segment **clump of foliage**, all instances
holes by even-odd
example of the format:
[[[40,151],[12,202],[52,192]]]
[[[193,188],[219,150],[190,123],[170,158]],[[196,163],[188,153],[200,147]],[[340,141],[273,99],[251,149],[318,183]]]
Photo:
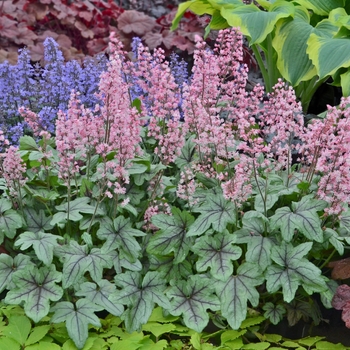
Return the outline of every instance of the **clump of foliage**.
[[[262,86],[256,86],[250,93],[246,92],[248,69],[243,63],[242,36],[235,28],[219,32],[217,44],[209,50],[201,37],[197,36],[192,75],[188,80],[180,63],[166,61],[162,49],[150,53],[139,41],[132,61],[127,60],[120,42],[112,35],[107,70],[101,76],[97,98],[102,102],[86,108],[78,92],[72,91],[67,110],[58,112],[54,133],[44,127],[38,114],[24,107],[20,112],[32,130],[33,136],[23,136],[19,141],[19,148],[8,146],[5,133],[0,136],[4,151],[1,156],[0,240],[3,252],[0,256],[0,291],[8,290],[4,302],[11,305],[22,304],[27,317],[38,323],[50,314],[52,324],[65,322],[68,333],[79,349],[87,342],[89,324],[100,328],[101,324],[95,313],[104,310],[122,320],[128,332],[141,331],[157,305],[167,314],[180,317],[185,326],[200,334],[211,320],[221,327],[238,331],[252,311],[275,325],[286,316],[291,324],[308,316],[316,323],[320,321],[318,309],[311,296],[319,292],[323,304],[329,308],[337,285],[324,271],[329,261],[344,253],[344,246],[350,243],[349,176],[350,139],[348,98],[343,99],[339,108],[329,108],[326,118],[305,125],[301,105],[296,99],[293,89],[279,80],[266,100]]]

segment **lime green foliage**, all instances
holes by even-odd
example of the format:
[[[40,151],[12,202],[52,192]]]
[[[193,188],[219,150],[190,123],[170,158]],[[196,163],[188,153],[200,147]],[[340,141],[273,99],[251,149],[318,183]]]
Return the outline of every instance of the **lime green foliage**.
[[[182,325],[176,316],[164,316],[161,308],[154,309],[151,316],[140,332],[127,333],[123,327],[122,321],[117,317],[111,315],[98,321],[100,327],[89,327],[86,344],[78,348],[69,337],[69,329],[68,333],[63,323],[50,324],[50,317],[45,317],[39,324],[33,325],[25,315],[23,309],[18,306],[0,306],[0,349],[19,350],[23,349],[36,350],[75,350],[79,349],[86,350],[119,350],[123,349],[132,350],[206,350],[225,349],[229,350],[250,349],[285,349],[296,348],[300,350],[323,349],[331,349],[340,350],[346,348],[340,344],[334,344],[323,340],[323,337],[308,337],[293,341],[276,334],[262,334],[257,331],[257,327],[265,319],[260,316],[249,316],[238,330],[228,330],[224,329],[211,333],[199,333]]]
[[[271,91],[272,87],[279,77],[283,77],[296,89],[297,95],[301,100],[304,111],[307,111],[310,100],[318,87],[331,76],[334,80],[334,84],[342,87],[344,96],[350,95],[350,40],[349,36],[350,24],[350,7],[345,0],[280,0],[274,1],[258,0],[260,7],[253,4],[245,5],[241,0],[191,0],[181,4],[174,20],[172,28],[176,28],[185,11],[190,10],[197,14],[208,14],[212,16],[211,22],[206,29],[206,34],[212,29],[222,29],[228,27],[239,27],[243,34],[247,37],[255,55],[263,76],[267,91]]]

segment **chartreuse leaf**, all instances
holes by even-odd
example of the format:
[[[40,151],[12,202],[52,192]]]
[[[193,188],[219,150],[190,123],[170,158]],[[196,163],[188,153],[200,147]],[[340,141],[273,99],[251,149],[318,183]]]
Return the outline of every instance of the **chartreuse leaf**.
[[[247,301],[249,300],[253,306],[257,306],[259,301],[259,294],[255,287],[263,283],[264,282],[264,278],[260,269],[256,264],[245,262],[237,268],[237,273],[235,276],[231,276],[227,281],[215,281],[216,294],[217,294],[221,302],[221,310],[222,314],[227,320],[230,326],[234,329],[238,329],[241,325],[242,321],[246,319],[247,311]]]
[[[50,301],[57,301],[63,296],[63,291],[61,287],[56,284],[61,281],[62,274],[56,270],[54,265],[42,267],[38,269],[36,266],[28,265],[27,267],[13,273],[12,278],[16,288],[10,290],[6,295],[5,302],[9,304],[19,304],[24,302],[24,309],[27,316],[31,318],[34,322],[39,322],[42,318],[48,314],[50,306]]]
[[[2,334],[14,340],[20,344],[23,347],[27,339],[31,329],[31,324],[29,319],[25,316],[11,316],[9,319],[9,324],[3,329]]]
[[[109,300],[109,296],[116,291],[116,287],[107,280],[104,279],[96,283],[86,282],[80,285],[80,290],[74,294],[77,296],[83,296],[90,301],[95,304],[102,307],[110,313],[115,316],[119,316],[123,313],[124,309],[123,305],[115,303],[113,303]]]
[[[13,239],[16,233],[16,229],[22,227],[22,217],[16,211],[12,209],[12,202],[4,198],[0,198],[0,244],[4,241],[4,236]]]
[[[39,260],[40,260],[46,265],[50,265],[52,261],[53,257],[53,252],[54,248],[59,246],[56,239],[62,239],[60,236],[54,235],[40,231],[35,233],[26,231],[26,232],[22,233],[16,241],[14,246],[20,246],[20,250],[25,250],[32,246],[33,246],[35,252]]]
[[[125,258],[131,262],[135,262],[140,254],[141,248],[139,244],[134,237],[135,236],[140,237],[146,235],[142,231],[132,228],[132,226],[129,219],[127,219],[120,215],[112,222],[108,224],[101,224],[101,226],[97,232],[97,237],[102,240],[106,240],[105,245],[107,248],[108,246],[110,250],[114,249],[118,249],[121,258]]]
[[[221,10],[221,14],[226,20],[231,27],[239,27],[242,33],[250,38],[250,44],[260,43],[264,41],[269,33],[273,31],[277,22],[282,18],[286,18],[294,15],[294,5],[286,1],[278,0],[270,6],[268,11],[262,11],[254,4],[242,6],[233,9],[231,8],[224,8]]]
[[[192,275],[186,280],[171,281],[172,287],[167,291],[167,295],[171,300],[171,307],[168,309],[171,314],[177,316],[183,315],[183,319],[186,326],[198,332],[202,332],[209,320],[209,317],[206,310],[209,309],[216,311],[220,309],[220,303],[217,297],[213,294],[213,290],[205,277],[198,275]]]
[[[282,320],[283,316],[286,312],[285,308],[281,305],[280,304],[274,305],[273,303],[269,302],[263,306],[263,310],[265,311],[264,316],[267,320],[268,318],[272,324],[276,325]]]
[[[235,213],[236,209],[234,204],[232,202],[225,199],[222,194],[217,194],[219,195],[208,194],[206,199],[205,204],[193,209],[193,211],[202,213],[195,221],[191,226],[188,232],[187,236],[197,236],[202,234],[206,231],[212,226],[213,229],[218,232],[223,232],[226,227],[228,223],[234,223],[236,218]]]
[[[96,215],[104,214],[102,210],[97,207],[97,211],[95,206],[89,204],[91,199],[88,197],[79,197],[72,201],[56,206],[56,208],[59,212],[53,215],[53,217],[50,223],[52,225],[59,224],[63,224],[67,222],[68,218],[72,221],[80,221],[83,217],[80,213],[94,214],[96,209]]]
[[[121,318],[124,320],[126,328],[128,332],[136,331],[140,331],[143,324],[145,324],[148,320],[156,303],[167,310],[169,307],[169,302],[164,293],[166,287],[163,275],[155,271],[148,271],[142,280],[141,273],[128,271],[126,273],[120,274],[115,277],[115,283],[122,289],[117,291],[109,297],[110,301],[117,304],[125,304],[129,306],[127,310],[122,314]]]
[[[292,211],[287,207],[278,208],[275,213],[270,219],[270,223],[271,229],[275,229],[280,228],[282,237],[285,241],[290,242],[293,238],[296,230],[297,230],[309,239],[322,243],[323,241],[323,232],[321,226],[321,222],[317,212],[323,210],[328,204],[324,201],[314,199],[309,196],[304,196],[300,202],[292,202]]]
[[[62,284],[63,288],[68,288],[78,281],[86,272],[89,272],[92,279],[96,282],[100,281],[102,278],[103,268],[111,268],[113,265],[113,261],[109,253],[98,248],[92,248],[90,252],[87,245],[80,245],[75,241],[71,240],[69,244],[56,249],[57,254],[63,258],[63,269]]]
[[[34,265],[29,256],[21,254],[16,255],[14,259],[10,255],[4,254],[0,254],[0,293],[5,289],[12,289],[16,287],[12,281],[13,274],[16,272],[23,269],[30,265]]]
[[[192,247],[192,251],[199,255],[196,266],[198,272],[205,272],[209,266],[210,268],[211,275],[223,281],[227,280],[230,275],[232,275],[233,270],[232,261],[237,259],[241,256],[242,252],[241,248],[237,246],[234,246],[235,236],[231,234],[226,230],[222,233],[218,233],[214,236],[202,236],[197,240],[196,244]]]
[[[101,327],[100,321],[94,312],[103,310],[103,308],[94,304],[90,300],[84,299],[79,299],[75,304],[68,302],[60,302],[53,306],[50,310],[54,312],[54,314],[51,319],[51,323],[56,323],[65,322],[68,333],[70,337],[74,342],[78,349],[82,349],[88,337],[88,325],[91,324],[97,327]]]
[[[284,301],[289,302],[293,300],[296,291],[300,284],[305,290],[310,293],[313,291],[318,292],[322,292],[328,290],[324,280],[321,275],[321,270],[305,258],[303,257],[309,252],[312,247],[312,242],[302,243],[295,247],[293,247],[290,243],[282,242],[280,246],[273,246],[271,253],[271,258],[276,264],[272,265],[268,267],[265,276],[267,282],[266,284],[267,290],[271,293],[275,293],[282,287]]]
[[[27,224],[26,229],[31,232],[47,231],[52,229],[53,226],[50,223],[50,222],[52,218],[50,217],[46,217],[45,215],[45,211],[41,209],[38,214],[35,209],[26,207],[25,209],[24,207],[24,212],[26,223]]]
[[[158,214],[153,216],[151,220],[154,225],[161,229],[156,234],[151,237],[147,249],[148,253],[162,256],[174,253],[174,263],[176,264],[182,262],[187,256],[191,246],[194,242],[194,238],[187,237],[187,233],[191,224],[195,221],[192,215],[185,211],[181,211],[177,208],[172,208],[172,216],[164,214]]]
[[[36,343],[43,339],[50,330],[51,326],[49,325],[44,325],[40,326],[36,325],[35,328],[33,328],[28,338],[25,343],[26,347],[26,349],[30,349],[29,345],[35,344]]]

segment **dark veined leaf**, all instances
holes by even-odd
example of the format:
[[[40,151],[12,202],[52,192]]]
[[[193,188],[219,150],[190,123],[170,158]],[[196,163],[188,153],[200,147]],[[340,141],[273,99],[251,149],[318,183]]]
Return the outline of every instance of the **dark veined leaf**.
[[[171,304],[169,311],[172,315],[179,316],[183,313],[183,319],[186,326],[198,332],[202,332],[202,331],[208,323],[209,317],[206,310],[209,309],[216,311],[220,309],[220,303],[217,297],[213,292],[213,290],[208,282],[208,279],[200,275],[192,275],[185,281],[183,280],[171,281],[172,287],[166,292],[170,300]]]
[[[54,248],[59,246],[56,239],[62,239],[62,237],[39,231],[40,232],[31,232],[25,231],[27,232],[22,233],[16,241],[14,246],[20,246],[20,250],[25,250],[30,247],[33,246],[35,252],[39,260],[40,260],[46,265],[50,265],[53,259],[53,252]]]
[[[128,260],[124,258],[120,259],[118,252],[115,250],[109,251],[109,247],[105,247],[105,243],[104,245],[101,249],[102,251],[106,251],[108,255],[113,262],[113,265],[116,272],[118,274],[122,273],[124,268],[131,271],[141,271],[142,269],[142,265],[140,261],[141,260],[136,260],[136,261],[132,263]]]
[[[174,279],[186,279],[193,274],[192,267],[191,263],[189,261],[185,260],[180,263],[176,264],[174,262],[174,257],[160,257],[149,255],[150,265],[149,269],[160,272],[164,275],[164,279],[167,281]]]
[[[102,279],[103,268],[111,268],[113,264],[111,257],[106,251],[102,251],[100,248],[93,248],[89,253],[89,249],[87,245],[80,245],[75,241],[71,240],[69,245],[61,246],[54,251],[63,258],[63,269],[62,284],[63,288],[67,288],[76,283],[87,271],[95,283]]]
[[[97,327],[101,327],[100,319],[93,313],[96,311],[101,311],[103,308],[94,304],[88,299],[79,299],[75,304],[75,305],[70,302],[60,302],[55,305],[51,309],[54,313],[51,319],[51,323],[56,323],[65,322],[68,333],[70,337],[74,342],[79,349],[83,348],[84,345],[88,337],[88,325],[91,324]]]
[[[328,204],[324,201],[314,199],[309,196],[304,196],[300,202],[292,202],[292,212],[289,207],[283,207],[276,210],[275,214],[270,219],[270,225],[272,229],[280,228],[282,236],[285,241],[290,242],[294,236],[295,230],[297,230],[310,240],[314,240],[321,243],[323,242],[323,232],[321,226],[321,221],[317,213],[317,211],[323,210]]]
[[[81,285],[79,291],[74,294],[77,296],[82,296],[89,300],[93,303],[104,308],[106,310],[113,315],[119,316],[123,313],[124,309],[123,305],[119,304],[113,303],[109,300],[109,296],[116,291],[116,287],[111,283],[107,280],[104,279],[96,283],[86,282]]]
[[[189,213],[185,211],[181,212],[178,208],[172,208],[172,216],[164,214],[159,214],[152,217],[152,223],[160,229],[150,240],[147,249],[148,253],[162,256],[171,254],[173,251],[174,257],[174,263],[176,264],[182,262],[186,257],[190,249],[194,242],[194,238],[187,237],[187,232],[194,219]]]
[[[106,240],[105,245],[111,249],[118,249],[119,254],[121,258],[125,258],[131,262],[135,262],[137,259],[141,250],[141,248],[139,244],[134,237],[135,236],[140,237],[146,235],[142,231],[132,228],[129,218],[128,220],[121,215],[114,220],[112,224],[102,225],[97,232],[97,237],[102,240]]]
[[[222,314],[227,320],[230,326],[234,329],[238,329],[241,325],[242,321],[246,319],[247,311],[247,301],[249,300],[253,306],[257,306],[259,301],[259,294],[255,287],[263,283],[265,281],[261,271],[257,265],[255,264],[244,262],[237,270],[237,275],[230,277],[226,282],[219,281],[215,281],[216,294],[217,294],[221,302],[221,310]]]
[[[95,213],[95,209],[97,215],[103,215],[103,211],[97,207],[97,211],[95,206],[89,204],[91,199],[88,197],[79,197],[72,201],[56,206],[56,208],[59,212],[54,215],[50,223],[51,225],[60,224],[65,224],[68,219],[72,221],[80,221],[83,217],[81,213],[91,214]]]
[[[52,218],[50,217],[46,217],[45,215],[45,211],[40,209],[38,214],[35,210],[36,209],[30,208],[24,208],[24,212],[25,220],[27,225],[26,227],[27,231],[33,232],[35,233],[41,231],[46,231],[51,230],[53,226],[50,223],[50,222]]]
[[[192,247],[192,251],[199,255],[196,265],[198,272],[205,272],[209,266],[210,267],[212,275],[219,280],[226,281],[233,272],[232,260],[236,260],[241,256],[242,252],[241,248],[237,246],[234,246],[235,236],[231,234],[225,229],[225,232],[216,234],[215,236],[202,236],[197,240],[196,244]]]
[[[195,221],[191,226],[187,236],[197,236],[202,234],[206,231],[212,226],[213,229],[218,232],[223,232],[226,227],[228,223],[234,223],[236,218],[235,217],[235,205],[231,202],[225,199],[222,194],[215,195],[209,194],[206,199],[205,203],[199,207],[194,209],[193,211],[202,213]]]
[[[5,236],[12,239],[16,234],[16,229],[22,227],[22,217],[16,211],[12,209],[12,202],[4,198],[0,198],[0,243],[4,242],[3,241]]]
[[[276,264],[272,265],[268,267],[265,275],[267,283],[266,284],[267,289],[270,293],[274,293],[282,287],[284,301],[289,302],[293,300],[296,290],[300,284],[310,295],[313,292],[322,292],[328,290],[324,280],[321,275],[321,270],[303,257],[309,252],[312,247],[312,242],[302,243],[295,247],[288,243],[282,242],[280,246],[274,246],[271,251],[271,258]]]
[[[120,303],[128,305],[128,309],[122,314],[121,318],[124,320],[127,332],[140,331],[143,324],[147,323],[150,316],[156,303],[167,310],[169,307],[169,302],[164,293],[166,287],[163,275],[155,271],[151,271],[147,272],[143,279],[140,273],[127,271],[126,273],[120,274],[115,277],[115,284],[122,288],[108,297],[112,303],[120,304]]]
[[[195,147],[195,145],[193,141],[193,136],[192,136],[187,139],[187,140],[184,146],[182,147],[180,156],[175,160],[175,164],[181,169],[192,162],[195,152],[194,153]]]
[[[31,318],[34,322],[39,322],[42,318],[48,314],[50,307],[50,301],[57,301],[63,296],[63,291],[61,287],[56,284],[61,281],[62,274],[56,270],[54,265],[42,267],[38,269],[36,266],[28,265],[27,267],[13,273],[12,280],[16,287],[8,292],[4,301],[9,304],[20,304],[24,301],[24,309],[27,316]]]
[[[31,260],[30,257],[22,254],[18,254],[13,258],[6,254],[0,254],[0,293],[5,289],[12,289],[16,287],[12,281],[12,277],[15,272],[23,269],[30,265],[34,266],[34,264]]]
[[[273,324],[276,325],[282,320],[283,316],[286,312],[285,308],[281,305],[280,304],[274,305],[273,303],[269,302],[263,306],[263,310],[265,311],[264,316],[267,319]]]

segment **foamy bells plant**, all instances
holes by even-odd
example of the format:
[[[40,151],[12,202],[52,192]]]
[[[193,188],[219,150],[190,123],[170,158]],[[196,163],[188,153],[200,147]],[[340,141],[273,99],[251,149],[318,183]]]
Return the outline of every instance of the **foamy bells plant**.
[[[263,88],[258,86],[250,93],[246,93],[247,69],[242,63],[242,35],[235,29],[221,31],[213,51],[198,36],[192,75],[188,82],[179,87],[161,50],[150,53],[139,43],[137,59],[129,63],[117,38],[111,37],[110,58],[107,72],[102,74],[99,89],[102,106],[87,110],[80,102],[78,93],[72,93],[67,112],[58,113],[55,138],[35,123],[35,113],[26,110],[28,122],[39,142],[28,136],[21,137],[18,151],[11,147],[2,154],[2,174],[0,208],[0,236],[3,252],[0,256],[0,291],[8,290],[4,301],[9,304],[21,304],[29,318],[36,322],[49,314],[53,323],[65,322],[70,336],[78,348],[82,348],[88,336],[88,325],[102,326],[95,312],[104,310],[121,318],[129,332],[141,330],[156,305],[174,316],[181,316],[185,325],[201,333],[211,318],[217,325],[238,329],[251,308],[276,325],[286,314],[290,322],[297,322],[300,317],[308,316],[319,322],[317,305],[311,299],[312,293],[320,293],[323,304],[329,308],[337,284],[329,279],[325,267],[332,258],[342,254],[350,241],[349,180],[349,99],[344,99],[338,109],[330,108],[325,120],[316,120],[305,127],[300,104],[296,100],[293,90],[280,80],[268,98],[263,100]],[[131,91],[136,83],[142,92],[137,99],[130,99]]]

